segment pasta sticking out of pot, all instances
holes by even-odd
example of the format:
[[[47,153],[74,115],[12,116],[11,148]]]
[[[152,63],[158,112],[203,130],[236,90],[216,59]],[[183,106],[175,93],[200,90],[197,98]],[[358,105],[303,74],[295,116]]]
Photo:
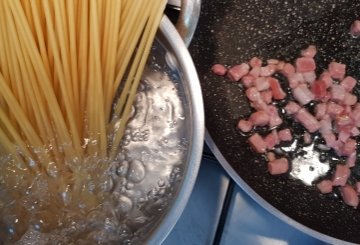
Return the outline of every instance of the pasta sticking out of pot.
[[[113,0],[105,1],[87,0],[67,1],[55,0],[51,1],[3,0],[0,3],[0,156],[7,159],[7,163],[0,166],[0,175],[1,189],[11,189],[15,198],[39,176],[45,176],[56,186],[54,191],[62,194],[65,190],[75,193],[73,197],[79,199],[89,210],[104,197],[91,195],[83,188],[82,181],[89,175],[83,167],[87,162],[87,158],[98,157],[97,171],[104,170],[109,162],[116,158],[121,139],[129,116],[138,85],[166,4],[166,0]],[[63,205],[76,205],[76,200]]]

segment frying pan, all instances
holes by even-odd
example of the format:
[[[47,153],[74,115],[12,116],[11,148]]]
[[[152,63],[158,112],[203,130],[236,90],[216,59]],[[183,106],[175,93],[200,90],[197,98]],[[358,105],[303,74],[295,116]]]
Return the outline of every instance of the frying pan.
[[[347,242],[352,243],[360,243],[360,210],[345,205],[337,195],[321,195],[314,186],[306,185],[288,175],[270,176],[267,171],[265,159],[251,150],[247,141],[236,128],[237,120],[249,117],[251,110],[243,90],[238,84],[229,81],[225,78],[213,75],[210,71],[212,65],[218,63],[232,65],[248,61],[255,56],[264,59],[275,58],[292,62],[299,56],[300,50],[311,44],[317,45],[318,51],[316,61],[318,65],[317,72],[327,68],[327,64],[334,60],[347,65],[347,74],[360,80],[360,40],[350,36],[349,29],[354,20],[360,17],[360,1],[354,0],[256,0],[252,1],[240,0],[203,0],[200,19],[190,50],[200,78],[204,98],[207,135],[206,141],[223,166],[238,184],[260,204],[278,217],[301,230],[326,242],[334,244]],[[355,93],[359,97],[360,87],[358,83]],[[353,172],[357,173],[359,168],[354,168]]]

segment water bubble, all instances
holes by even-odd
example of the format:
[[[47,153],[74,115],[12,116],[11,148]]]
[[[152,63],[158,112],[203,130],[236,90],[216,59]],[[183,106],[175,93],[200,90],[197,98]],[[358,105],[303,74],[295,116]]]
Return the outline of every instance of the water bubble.
[[[48,163],[46,170],[48,175],[54,178],[57,178],[58,176],[58,170],[57,166],[55,162],[52,162]]]
[[[128,161],[125,161],[121,162],[119,167],[118,167],[116,171],[117,175],[122,177],[126,176],[126,175],[128,171],[129,165]]]
[[[133,205],[132,200],[128,197],[123,195],[122,194],[119,198],[118,210],[124,213],[126,213],[130,211],[133,207]]]
[[[145,175],[145,169],[144,165],[141,161],[137,160],[133,160],[130,164],[130,165],[128,173],[128,180],[136,183],[140,182],[144,179]]]

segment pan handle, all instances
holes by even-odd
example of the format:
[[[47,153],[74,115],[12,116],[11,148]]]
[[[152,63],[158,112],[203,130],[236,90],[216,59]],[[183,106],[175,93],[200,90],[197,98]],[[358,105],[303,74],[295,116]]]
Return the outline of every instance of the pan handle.
[[[176,27],[185,44],[188,48],[195,32],[200,15],[201,4],[201,0],[181,0],[181,8],[179,18],[176,24]]]

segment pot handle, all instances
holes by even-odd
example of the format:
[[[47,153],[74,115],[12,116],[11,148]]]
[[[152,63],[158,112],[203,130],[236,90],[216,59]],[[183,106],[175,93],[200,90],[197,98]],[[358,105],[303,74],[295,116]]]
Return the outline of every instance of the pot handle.
[[[176,24],[176,28],[184,41],[184,42],[187,47],[189,46],[195,32],[200,15],[201,4],[201,0],[181,0],[181,8],[179,18]]]

